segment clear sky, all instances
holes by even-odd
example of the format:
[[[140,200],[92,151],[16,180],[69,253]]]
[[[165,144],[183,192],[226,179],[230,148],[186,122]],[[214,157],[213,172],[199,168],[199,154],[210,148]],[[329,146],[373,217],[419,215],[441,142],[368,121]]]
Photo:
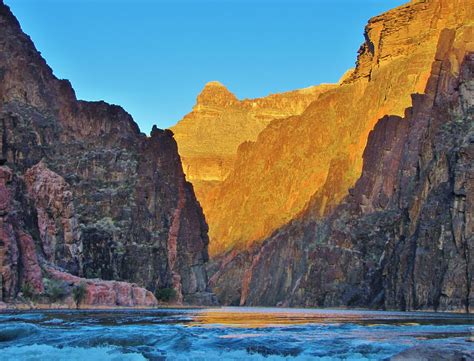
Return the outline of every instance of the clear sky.
[[[251,98],[326,82],[336,82],[347,69],[354,66],[358,49],[363,40],[363,29],[369,18],[406,2],[402,0],[146,0],[5,0],[19,20],[25,32],[29,34],[58,77],[70,79],[79,99],[102,100],[123,106],[134,118],[143,132],[149,132],[153,123],[163,128],[173,125],[192,109],[198,94],[207,81],[216,80],[221,82],[240,98]]]

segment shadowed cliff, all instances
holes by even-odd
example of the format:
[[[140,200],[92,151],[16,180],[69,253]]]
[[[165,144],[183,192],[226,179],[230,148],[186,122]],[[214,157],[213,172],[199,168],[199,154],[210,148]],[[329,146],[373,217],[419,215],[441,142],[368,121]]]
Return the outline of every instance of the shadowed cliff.
[[[172,288],[178,302],[213,303],[213,298],[207,289],[207,277],[204,265],[207,260],[207,227],[201,208],[194,195],[193,188],[185,179],[176,145],[171,132],[154,128],[149,137],[141,134],[135,122],[121,107],[103,102],[78,101],[69,82],[56,78],[8,8],[0,1],[0,132],[2,159],[0,252],[1,286],[0,300],[13,301],[20,293],[41,296],[51,283],[59,284],[66,293],[83,281],[87,286],[87,303],[95,305],[156,305],[156,298],[143,288],[153,292]],[[146,299],[139,297],[136,288],[146,293]]]

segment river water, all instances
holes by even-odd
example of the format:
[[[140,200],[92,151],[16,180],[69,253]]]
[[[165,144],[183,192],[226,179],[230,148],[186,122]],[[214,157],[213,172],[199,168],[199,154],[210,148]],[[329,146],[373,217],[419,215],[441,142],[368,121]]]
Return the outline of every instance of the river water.
[[[463,314],[383,312],[342,310],[296,309],[269,308],[230,308],[190,309],[67,311],[35,311],[0,313],[0,360],[44,360],[48,361],[101,360],[304,360],[384,360],[408,348],[419,345],[470,350],[474,350],[474,317]]]

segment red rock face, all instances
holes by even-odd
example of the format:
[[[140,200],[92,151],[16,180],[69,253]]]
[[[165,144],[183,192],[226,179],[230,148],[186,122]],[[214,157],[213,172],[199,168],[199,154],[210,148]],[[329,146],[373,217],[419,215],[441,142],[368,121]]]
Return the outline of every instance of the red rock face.
[[[231,172],[240,145],[247,142],[255,141],[260,133],[273,119],[285,119],[295,115],[301,114],[308,105],[327,91],[336,88],[337,84],[326,84],[283,93],[273,94],[262,98],[238,100],[226,87],[218,82],[208,82],[198,97],[192,111],[171,128],[178,143],[179,150],[187,180],[192,183],[210,226],[211,234],[220,228],[218,222],[213,222],[229,212],[235,213],[239,207],[229,206],[225,211],[215,212],[214,200],[221,184]],[[210,242],[210,252],[215,254],[217,249],[221,250],[220,244],[221,238],[216,236],[214,242]],[[258,218],[249,216],[248,226],[258,222]],[[245,194],[248,190],[238,190]],[[217,213],[217,217],[212,216]]]
[[[12,171],[0,177],[13,180],[6,190],[0,187],[0,206],[4,219],[0,249],[4,299],[13,300],[19,292],[24,278],[37,293],[41,293],[40,279],[53,276],[44,273],[47,267],[57,268],[69,276],[105,280],[90,286],[91,304],[148,305],[157,302],[144,289],[154,292],[163,288],[174,288],[184,303],[211,303],[216,302],[208,289],[206,271],[208,236],[204,217],[191,185],[186,183],[173,133],[154,128],[149,138],[141,133],[130,115],[120,107],[102,102],[78,101],[69,82],[57,79],[21,28],[7,6],[0,2],[0,126],[1,159]],[[9,209],[14,203],[15,219]]]
[[[13,201],[12,193],[14,193],[10,186],[13,178],[11,170],[7,167],[1,165],[0,170],[0,259],[2,286],[2,291],[3,299],[10,300],[14,298],[18,289],[18,285],[24,286],[29,285],[35,292],[40,293],[44,291],[42,279],[42,275],[33,239],[29,234],[23,231],[21,221],[18,217]]]
[[[39,265],[38,259],[34,242],[31,236],[23,231],[19,230],[17,234],[20,253],[21,253],[21,262],[23,273],[23,278],[22,282],[31,286],[36,292],[40,293],[44,291],[41,269]]]
[[[63,281],[72,286],[86,285],[86,292],[85,299],[81,302],[81,306],[85,307],[102,306],[117,306],[126,307],[143,306],[152,307],[158,304],[153,294],[149,291],[135,284],[131,284],[126,282],[110,281],[106,281],[95,279],[85,279],[62,272],[47,266],[47,271],[54,279]]]
[[[35,205],[37,216],[42,248],[46,259],[49,262],[57,264],[69,269],[74,269],[77,273],[81,266],[81,252],[82,246],[77,217],[75,211],[73,201],[73,195],[65,179],[47,168],[44,162],[41,162],[26,171],[24,178],[29,196]]]

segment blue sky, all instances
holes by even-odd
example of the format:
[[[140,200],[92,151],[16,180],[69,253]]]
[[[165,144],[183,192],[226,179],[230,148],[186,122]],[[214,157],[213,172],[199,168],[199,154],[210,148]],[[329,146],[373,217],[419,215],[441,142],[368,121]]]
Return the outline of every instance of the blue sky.
[[[174,124],[192,109],[197,95],[207,81],[219,80],[240,98],[251,98],[326,82],[336,82],[347,69],[354,66],[358,49],[363,40],[363,28],[369,18],[406,2],[401,0],[205,0],[156,0],[115,0],[5,0],[19,20],[25,32],[29,34],[58,77],[70,79],[79,99],[102,100],[123,106],[134,118],[143,132],[149,132],[153,123],[164,129]]]

